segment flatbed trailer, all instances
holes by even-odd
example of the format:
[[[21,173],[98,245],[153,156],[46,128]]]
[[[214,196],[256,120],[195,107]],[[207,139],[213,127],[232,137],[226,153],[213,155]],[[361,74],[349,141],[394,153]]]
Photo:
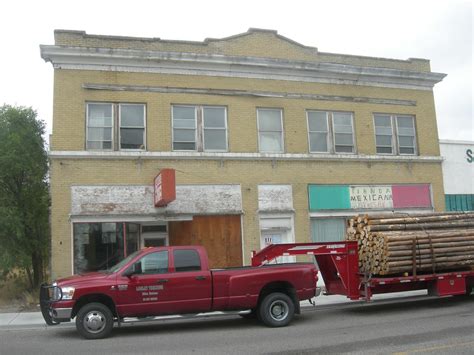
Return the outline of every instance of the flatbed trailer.
[[[445,271],[417,274],[415,267],[411,275],[385,276],[374,276],[359,272],[358,247],[357,241],[343,241],[341,242],[300,243],[284,244],[272,244],[257,252],[252,252],[252,266],[259,266],[267,264],[280,256],[286,256],[309,255],[314,256],[325,285],[326,295],[344,295],[353,300],[364,300],[369,301],[374,294],[411,291],[427,289],[429,295],[438,296],[445,296],[470,294],[474,286],[474,270],[470,269],[451,271]]]

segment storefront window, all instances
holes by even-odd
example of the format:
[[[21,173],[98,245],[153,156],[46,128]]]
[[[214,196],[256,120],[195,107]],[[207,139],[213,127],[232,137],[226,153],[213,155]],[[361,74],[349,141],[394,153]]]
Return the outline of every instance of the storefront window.
[[[138,249],[139,232],[139,225],[126,223],[75,223],[73,227],[74,231],[74,273],[102,270],[107,269],[119,262],[128,254],[132,253]]]
[[[340,241],[344,240],[346,232],[346,222],[345,218],[311,218],[311,226],[312,242],[333,242]]]

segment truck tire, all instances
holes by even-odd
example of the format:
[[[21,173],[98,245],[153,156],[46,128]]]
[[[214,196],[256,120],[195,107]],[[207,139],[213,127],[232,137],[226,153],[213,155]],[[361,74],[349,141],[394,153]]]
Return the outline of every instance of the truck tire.
[[[76,319],[76,329],[85,339],[101,339],[109,336],[113,328],[113,316],[111,311],[105,304],[93,302],[95,303],[88,303],[81,308],[77,314]]]
[[[259,308],[257,313],[259,318],[266,326],[271,327],[282,327],[288,325],[293,318],[295,309],[294,304],[290,297],[283,293],[276,292],[267,295],[260,304]]]

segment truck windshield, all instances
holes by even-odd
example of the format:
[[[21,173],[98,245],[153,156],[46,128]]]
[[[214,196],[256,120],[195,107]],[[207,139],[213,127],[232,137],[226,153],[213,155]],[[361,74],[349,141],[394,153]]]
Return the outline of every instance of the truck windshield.
[[[121,269],[121,268],[131,260],[138,254],[142,251],[139,250],[129,255],[124,259],[115,265],[105,271],[108,273],[114,273]]]

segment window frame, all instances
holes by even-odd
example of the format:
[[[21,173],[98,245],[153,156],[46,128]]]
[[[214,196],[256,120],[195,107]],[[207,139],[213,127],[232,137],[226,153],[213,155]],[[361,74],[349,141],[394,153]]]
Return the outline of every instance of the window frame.
[[[202,151],[205,152],[228,152],[228,132],[227,111],[227,107],[225,106],[203,105],[199,108],[201,108],[201,125],[202,131],[201,136],[202,142]],[[223,108],[224,110],[224,119],[225,141],[225,148],[224,150],[220,149],[206,149],[205,146],[205,130],[222,130],[222,128],[206,128],[205,125],[205,119],[204,112],[206,108]]]
[[[281,108],[261,107],[257,107],[256,111],[257,115],[257,127],[258,143],[258,147],[259,153],[276,153],[276,154],[285,152],[285,143],[284,136],[285,138],[284,130],[283,113],[283,109]],[[279,111],[280,115],[280,119],[281,131],[262,131],[265,132],[282,132],[280,133],[281,145],[282,149],[279,151],[263,151],[261,148],[261,140],[260,135],[261,131],[260,128],[259,115],[259,111]]]
[[[118,144],[118,150],[133,151],[141,151],[146,150],[146,105],[137,103],[118,103],[118,126],[117,131],[118,129],[117,135],[118,141],[117,146]],[[143,106],[143,127],[133,126],[122,127],[122,118],[121,111],[123,105],[134,106]],[[137,148],[121,148],[122,141],[121,128],[128,129],[143,129],[143,149]]]
[[[160,250],[149,253],[143,256],[133,263],[133,265],[140,263],[141,265],[141,273],[135,275],[141,276],[154,275],[158,275],[167,274],[171,272],[170,254],[168,249],[165,250]],[[147,258],[159,254],[165,254],[166,256],[166,263],[167,267],[166,267],[165,271],[155,272],[143,272],[143,263],[145,263],[146,259]],[[157,269],[160,270],[162,269]]]
[[[205,105],[183,104],[171,104],[171,150],[178,152],[228,152],[229,147],[228,134],[228,107],[221,105]],[[195,126],[194,130],[195,132],[194,137],[195,149],[174,149],[175,139],[174,107],[183,107],[194,108],[194,118]],[[215,130],[222,130],[222,128],[205,128],[204,123],[204,112],[205,108],[220,108],[224,109],[225,149],[206,149],[204,139],[206,129]],[[177,128],[175,129],[192,130],[189,128]],[[181,141],[177,143],[189,143],[191,142]]]
[[[350,111],[333,111],[317,109],[306,109],[307,136],[308,140],[308,150],[310,154],[350,154],[352,155],[357,154],[357,148],[355,130],[354,117],[354,113]],[[339,114],[350,114],[351,126],[352,146],[352,152],[336,152],[336,145],[335,136],[336,134],[334,126],[334,114]],[[320,131],[310,131],[309,116],[310,112],[317,112],[324,113],[326,116],[327,130],[326,142],[328,150],[324,152],[311,150],[311,133],[318,132]],[[342,144],[338,144],[339,147]],[[342,145],[345,146],[350,146],[348,145]]]
[[[114,102],[86,101],[86,108],[85,113],[86,129],[85,150],[89,151],[147,151],[147,146],[146,138],[147,136],[147,105],[144,103]],[[90,105],[95,105],[110,105],[112,109],[112,126],[107,128],[111,128],[111,148],[88,148],[89,136],[89,118],[90,116],[89,111]],[[121,107],[123,105],[143,106],[143,127],[123,127],[128,128],[136,129],[138,128],[143,129],[143,148],[121,148]],[[97,142],[96,140],[91,142]]]
[[[378,113],[373,115],[374,133],[375,142],[376,154],[379,155],[396,155],[397,150],[396,145],[397,145],[394,140],[395,133],[394,124],[392,117],[392,115],[388,114],[382,114]],[[381,153],[377,152],[377,134],[376,129],[377,127],[375,122],[376,120],[376,116],[384,116],[389,118],[390,120],[391,135],[390,136],[391,145],[390,147],[392,151],[391,153]],[[386,146],[379,146],[382,147],[388,147]]]
[[[199,253],[196,249],[174,249],[172,253],[173,262],[172,260],[173,267],[173,271],[176,273],[191,272],[196,272],[203,271],[203,267],[201,257]],[[198,260],[199,265],[189,266],[187,266],[188,269],[183,270],[184,266],[180,265],[179,267],[177,264],[177,260],[179,260],[178,255],[178,254],[182,252],[189,252],[193,253],[196,258],[197,262]]]
[[[115,108],[113,104],[108,102],[86,102],[86,119],[85,117],[86,125],[86,131],[85,150],[100,151],[114,151],[115,143],[115,131],[114,133]],[[112,110],[112,124],[110,127],[106,126],[99,127],[89,126],[90,109],[90,105],[110,105]],[[89,140],[89,128],[111,128],[111,148],[89,148],[88,145],[89,142],[103,142],[105,141]]]
[[[378,112],[373,114],[374,137],[375,139],[375,150],[377,155],[410,156],[416,156],[419,154],[418,150],[417,137],[416,116],[411,114],[394,114],[382,113]],[[377,116],[389,116],[392,130],[392,135],[391,139],[392,143],[392,153],[377,153],[376,131],[375,118]],[[413,153],[400,153],[400,146],[398,124],[398,117],[407,117],[412,119],[412,126],[414,131],[413,140]]]
[[[310,110],[306,110],[306,116],[308,143],[308,150],[310,153],[321,154],[325,154],[330,153],[331,149],[330,150],[331,146],[330,137],[331,132],[329,120],[329,115],[327,111]],[[319,133],[323,131],[311,131],[309,121],[310,119],[309,114],[312,112],[321,112],[325,114],[326,120],[326,125],[327,129],[326,134],[326,144],[327,150],[323,152],[324,151],[312,151],[311,148],[311,133]]]

